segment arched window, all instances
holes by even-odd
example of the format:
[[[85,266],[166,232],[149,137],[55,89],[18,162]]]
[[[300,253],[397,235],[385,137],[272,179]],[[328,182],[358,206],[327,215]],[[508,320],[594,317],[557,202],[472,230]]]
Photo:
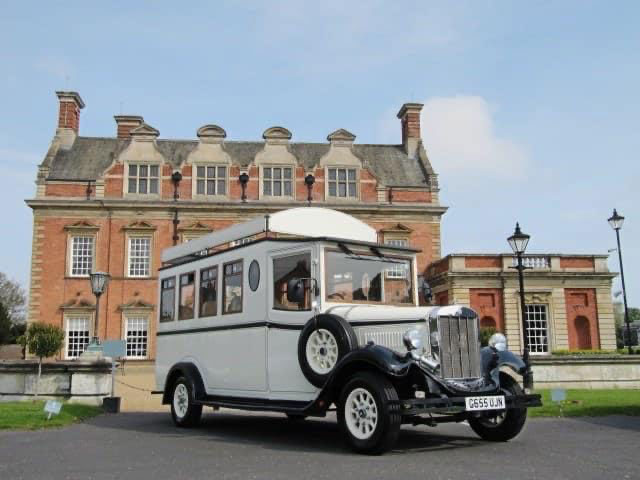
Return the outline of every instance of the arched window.
[[[578,349],[592,349],[592,342],[590,328],[590,323],[589,319],[583,316],[579,316],[575,318],[574,323],[576,335],[576,345]]]
[[[480,327],[483,328],[496,328],[497,326],[496,322],[494,318],[490,316],[485,316],[481,318],[480,323]]]

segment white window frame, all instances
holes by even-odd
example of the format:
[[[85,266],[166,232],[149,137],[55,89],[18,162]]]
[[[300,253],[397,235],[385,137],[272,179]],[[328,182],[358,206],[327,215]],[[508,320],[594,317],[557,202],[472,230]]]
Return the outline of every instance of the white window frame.
[[[68,360],[79,358],[84,351],[91,340],[94,314],[92,313],[87,313],[85,314],[79,314],[65,315],[64,318],[65,344],[64,342],[64,358]],[[72,331],[85,331],[87,332],[85,348],[80,352],[79,349],[73,349],[79,352],[77,355],[69,355],[70,340],[71,338],[69,334]],[[71,330],[71,324],[82,320],[86,320],[87,326],[86,330]]]
[[[393,266],[386,270],[386,277],[389,279],[407,279],[407,270],[403,265],[399,264]],[[408,238],[384,238],[385,245],[394,246],[399,246],[404,247],[408,246]]]
[[[149,330],[150,326],[149,315],[146,313],[136,313],[132,312],[124,315],[123,326],[123,339],[125,342],[125,358],[133,360],[145,360],[149,358],[150,339]],[[146,336],[142,342],[133,342],[134,344],[144,344],[144,355],[129,355],[129,348],[130,344],[129,335],[130,328],[129,326],[130,322],[136,322],[139,324],[144,323],[145,325]],[[138,332],[143,331],[139,328],[135,329],[131,328],[131,332],[136,331]],[[134,338],[138,340],[142,338],[141,336],[135,336]]]
[[[228,198],[229,194],[229,187],[230,165],[225,163],[196,163],[192,165],[192,187],[193,197],[202,199],[211,198]],[[214,168],[216,174],[214,178],[215,194],[208,194],[207,192],[208,168]],[[218,193],[218,182],[222,180],[224,181],[225,193],[223,194]],[[198,181],[200,180],[204,181],[204,193],[198,193]],[[219,168],[221,167],[225,168],[225,176],[223,180],[218,177]],[[198,168],[205,168],[205,177],[198,177]]]
[[[525,306],[525,319],[526,331],[522,333],[527,336],[529,343],[529,351],[531,355],[547,355],[551,353],[550,330],[551,321],[549,315],[549,305],[540,303],[527,303]],[[536,340],[544,337],[539,333],[543,331],[546,335],[546,351],[540,351],[541,342]],[[544,328],[536,326],[534,327],[529,327],[529,321],[540,322],[544,321],[545,325]],[[534,336],[530,335],[530,329],[538,333]],[[530,320],[530,315],[538,316]],[[544,320],[542,319],[541,312],[544,312]]]
[[[124,164],[124,174],[123,189],[126,195],[129,196],[148,198],[160,197],[162,193],[162,183],[163,177],[162,168],[162,164],[157,162],[135,161],[131,161]],[[139,171],[141,166],[146,166],[148,170],[148,175],[144,177],[147,181],[147,193],[140,193],[139,189],[140,179]],[[129,172],[132,165],[137,166],[136,185],[136,192],[129,192],[129,179],[131,178]],[[158,183],[157,193],[150,193],[151,179],[157,179]],[[158,177],[151,176],[151,167],[158,167]]]
[[[295,189],[296,183],[296,165],[267,164],[260,167],[260,194],[261,198],[266,198],[274,200],[288,200],[295,199],[296,193]],[[273,195],[273,185],[274,181],[273,174],[273,169],[281,169],[282,171],[280,182],[282,183],[281,188],[281,195]],[[271,169],[271,176],[270,181],[272,194],[265,194],[264,187],[265,180],[266,180],[264,175],[265,169]],[[291,194],[289,195],[284,194],[284,185],[285,181],[291,181]],[[284,169],[291,169],[291,179],[285,179],[284,174]]]
[[[68,247],[68,256],[67,263],[68,261],[67,272],[69,277],[82,278],[87,278],[94,269],[96,257],[96,240],[97,238],[95,233],[85,233],[80,232],[69,234]],[[91,238],[91,262],[87,273],[73,273],[74,257],[74,240],[77,238]]]
[[[131,278],[148,278],[152,276],[153,266],[153,235],[149,234],[128,234],[126,237],[127,256],[126,257],[126,277]],[[149,243],[148,262],[148,271],[146,275],[142,274],[131,274],[132,248],[132,240],[136,240],[138,239],[147,239]]]
[[[355,166],[331,165],[325,167],[325,200],[342,201],[350,201],[359,200],[360,196],[360,168]],[[338,195],[339,191],[339,170],[346,170],[346,191],[347,195],[343,197]],[[355,195],[350,197],[349,193],[349,183],[355,183]],[[330,195],[330,183],[336,183],[336,195]],[[336,181],[330,181],[329,172],[331,170],[336,170]],[[355,171],[355,179],[352,181],[349,180],[349,171],[351,170]]]

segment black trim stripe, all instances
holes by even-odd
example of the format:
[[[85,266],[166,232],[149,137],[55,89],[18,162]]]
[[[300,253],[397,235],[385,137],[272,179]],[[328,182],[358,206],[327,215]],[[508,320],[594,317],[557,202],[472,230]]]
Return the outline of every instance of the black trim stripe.
[[[302,330],[305,325],[297,325],[267,322],[251,322],[253,323],[242,324],[205,327],[157,332],[157,336],[185,334],[216,331],[235,330],[263,327],[287,330]],[[411,319],[413,320],[374,321],[349,322],[351,326],[355,327],[402,324],[413,324],[420,323],[420,320]]]
[[[265,327],[277,329],[294,330],[302,330],[305,325],[298,325],[280,324],[269,322],[254,322],[252,323],[233,325],[216,326],[186,329],[166,331],[158,331],[156,336],[185,334],[207,332],[214,331],[235,330],[251,328]]]

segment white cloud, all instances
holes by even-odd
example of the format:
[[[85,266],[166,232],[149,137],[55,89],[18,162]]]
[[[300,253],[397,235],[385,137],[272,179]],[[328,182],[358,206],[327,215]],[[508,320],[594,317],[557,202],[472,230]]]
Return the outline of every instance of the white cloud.
[[[421,120],[423,138],[431,161],[437,172],[462,174],[466,176],[479,174],[501,178],[521,177],[527,167],[528,155],[525,148],[512,140],[500,137],[496,134],[491,109],[486,100],[479,96],[455,96],[453,97],[433,97],[425,102]]]

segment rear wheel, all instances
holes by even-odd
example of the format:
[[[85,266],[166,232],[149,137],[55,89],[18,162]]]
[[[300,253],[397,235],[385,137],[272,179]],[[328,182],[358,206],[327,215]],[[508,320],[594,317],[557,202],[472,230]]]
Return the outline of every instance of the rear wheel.
[[[527,408],[504,409],[496,415],[489,415],[485,413],[478,417],[470,417],[468,420],[469,424],[475,433],[485,440],[499,442],[504,442],[514,438],[523,430],[527,416]],[[510,376],[502,374],[500,377],[501,389],[505,397],[524,394],[518,383]]]
[[[345,384],[340,395],[337,411],[339,425],[350,447],[357,452],[369,454],[380,454],[393,448],[397,440],[401,424],[400,407],[396,389],[386,378],[377,374],[366,372],[354,376]]]
[[[195,426],[199,423],[202,413],[202,405],[198,405],[194,404],[194,389],[191,381],[185,377],[179,377],[173,385],[173,391],[171,399],[171,412],[173,420],[176,426],[183,428],[187,428]]]

